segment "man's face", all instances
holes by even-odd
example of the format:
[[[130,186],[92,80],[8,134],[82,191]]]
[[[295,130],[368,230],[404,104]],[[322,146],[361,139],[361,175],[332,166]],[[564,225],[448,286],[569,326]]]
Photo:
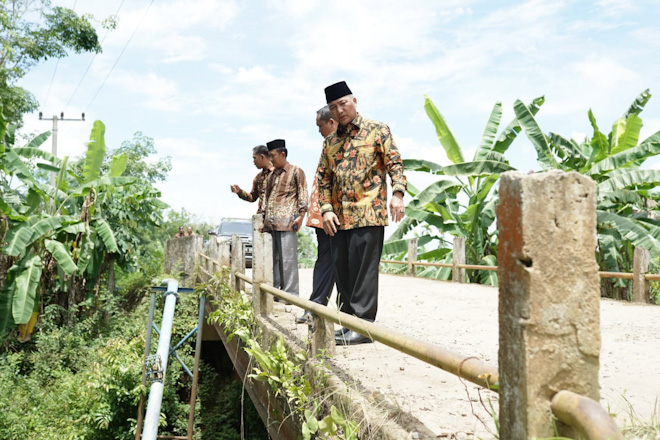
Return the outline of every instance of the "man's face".
[[[255,166],[259,169],[267,168],[270,164],[270,160],[268,156],[260,154],[254,153],[253,154],[253,161]]]
[[[341,125],[346,126],[356,117],[357,113],[356,105],[357,101],[355,97],[351,95],[347,95],[329,103],[329,108],[335,120]]]
[[[333,120],[323,121],[320,119],[319,115],[317,115],[316,120],[316,124],[319,128],[319,132],[324,138],[331,134],[331,133],[335,131],[336,128],[334,124],[333,125]]]
[[[273,165],[276,168],[283,168],[286,164],[286,157],[284,152],[280,149],[277,149],[269,151],[269,155]]]
[[[185,231],[184,232],[184,228],[185,227],[181,226],[179,228],[179,233],[184,233]]]

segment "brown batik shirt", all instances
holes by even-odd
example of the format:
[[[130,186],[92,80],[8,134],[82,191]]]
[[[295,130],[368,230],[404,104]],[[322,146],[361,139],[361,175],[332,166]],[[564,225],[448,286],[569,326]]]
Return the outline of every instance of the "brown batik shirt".
[[[265,195],[264,231],[292,231],[293,222],[300,216],[304,216],[307,210],[307,189],[304,171],[296,166],[288,163],[282,168],[275,168],[267,180]]]
[[[258,201],[258,205],[257,214],[263,214],[264,208],[264,198],[267,180],[273,169],[263,168],[261,172],[257,174],[253,180],[253,184],[252,189],[249,193],[241,189],[237,194],[240,199],[250,202]]]
[[[328,136],[324,142],[323,152],[316,176],[319,192],[319,204],[322,213],[333,211],[338,217],[340,222],[339,229],[345,230],[370,226],[388,226],[386,172],[390,176],[393,192],[400,191],[404,194],[407,186],[403,171],[403,164],[400,154],[392,137],[389,127],[381,122],[365,119],[358,113],[355,119],[345,127],[340,125],[335,133]]]

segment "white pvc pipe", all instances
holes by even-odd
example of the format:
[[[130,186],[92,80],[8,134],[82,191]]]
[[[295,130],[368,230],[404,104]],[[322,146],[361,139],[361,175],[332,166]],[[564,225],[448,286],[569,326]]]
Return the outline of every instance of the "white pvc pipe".
[[[161,326],[157,353],[160,357],[162,365],[163,373],[162,381],[155,381],[151,383],[146,413],[142,435],[142,440],[157,440],[158,425],[161,409],[162,399],[170,349],[171,333],[178,289],[178,282],[173,279],[166,279],[168,284]]]

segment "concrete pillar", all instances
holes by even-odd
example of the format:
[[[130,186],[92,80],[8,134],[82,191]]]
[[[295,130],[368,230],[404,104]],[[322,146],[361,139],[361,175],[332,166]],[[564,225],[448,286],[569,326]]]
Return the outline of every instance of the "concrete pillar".
[[[416,267],[413,263],[417,261],[417,252],[418,238],[413,238],[408,241],[408,276],[416,276]]]
[[[244,246],[242,241],[238,235],[234,234],[232,237],[231,252],[231,264],[232,282],[232,286],[235,291],[243,291],[245,288],[245,283],[234,275],[237,273],[245,274],[245,265]]]
[[[202,235],[194,235],[170,239],[166,242],[164,268],[165,272],[180,280],[180,287],[194,287],[195,278],[193,277],[196,264],[199,260],[198,255],[203,252],[204,247]]]
[[[465,242],[465,237],[453,237],[453,257],[452,280],[453,282],[466,283],[466,270],[463,268],[459,268],[458,265],[466,265]]]
[[[642,248],[634,248],[633,275],[633,302],[638,303],[650,303],[650,285],[649,281],[645,279],[645,275],[649,272],[650,256],[649,250]]]
[[[554,437],[550,399],[560,390],[568,390],[599,401],[598,375],[600,346],[599,307],[600,298],[598,268],[595,260],[596,238],[596,195],[594,181],[575,172],[554,171],[527,175],[517,172],[508,172],[501,175],[497,213],[499,236],[498,256],[499,294],[499,323],[500,439],[524,439]],[[559,435],[574,438],[575,433],[559,422]]]
[[[223,266],[230,267],[230,243],[225,240],[218,240],[218,237],[212,236],[209,241],[208,255],[213,261],[217,261]],[[211,273],[215,273],[217,271],[221,268],[214,264],[212,267]]]
[[[327,356],[330,357],[334,355],[336,345],[334,335],[334,323],[316,315],[311,315],[313,316],[311,325],[309,327],[309,339],[311,342],[311,353],[308,354],[310,358],[323,353]]]
[[[273,312],[273,296],[259,289],[260,283],[265,283],[272,286],[273,282],[272,240],[271,233],[259,232],[263,224],[263,219],[261,215],[254,215],[252,219],[253,227],[253,253],[252,270],[253,286],[252,290],[254,311],[255,315],[260,315],[264,316]]]

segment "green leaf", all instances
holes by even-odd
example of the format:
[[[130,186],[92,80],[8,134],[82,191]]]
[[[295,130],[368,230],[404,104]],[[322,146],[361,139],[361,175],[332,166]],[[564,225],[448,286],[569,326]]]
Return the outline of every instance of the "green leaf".
[[[67,275],[71,275],[75,273],[78,269],[78,267],[72,258],[70,253],[63,243],[53,240],[46,240],[45,243],[47,249],[53,256],[59,265],[64,271]]]
[[[400,239],[396,240],[389,240],[383,244],[383,254],[388,255],[403,253],[407,253],[408,249],[408,239]],[[421,247],[433,240],[434,237],[428,236],[423,236],[418,238],[418,242],[417,246]]]
[[[418,194],[415,200],[418,200],[420,205],[424,205],[432,201],[436,200],[437,197],[444,195],[446,191],[452,190],[453,194],[454,193],[463,186],[461,184],[453,180],[449,179],[442,179],[433,183],[426,188]]]
[[[52,164],[57,164],[60,160],[49,152],[35,148],[25,147],[21,148],[16,148],[12,149],[16,154],[22,157],[27,159],[40,158],[49,162]]]
[[[110,165],[109,176],[114,177],[118,177],[122,175],[126,168],[127,164],[127,160],[128,158],[126,154],[120,154],[122,155],[113,156]]]
[[[629,108],[623,116],[625,118],[627,118],[631,115],[637,115],[641,112],[648,101],[652,95],[650,93],[649,89],[647,89],[641,93],[636,98]]]
[[[537,160],[544,170],[558,168],[547,138],[541,130],[533,115],[530,111],[520,100],[516,100],[514,104],[514,111],[521,126],[537,152]]]
[[[109,252],[119,252],[115,236],[109,224],[103,219],[99,219],[94,222],[94,226],[97,232],[101,238],[105,246]]]
[[[620,189],[624,189],[636,186],[648,187],[650,188],[660,184],[660,170],[636,169],[624,169],[613,171],[607,174],[608,180],[596,184],[598,192],[613,192]]]
[[[42,270],[42,263],[39,255],[35,255],[21,263],[21,272],[16,276],[12,306],[12,315],[16,324],[24,324],[28,322],[32,313]]]
[[[37,165],[36,166],[41,169],[52,172],[56,172],[56,173],[60,171],[60,168],[56,166],[44,163],[37,163]]]
[[[586,170],[586,174],[594,176],[604,174],[610,171],[635,165],[636,167],[647,159],[656,155],[660,154],[660,131],[654,134],[641,144],[632,148],[619,152],[608,157],[599,162],[595,163],[590,169]]]
[[[494,146],[494,142],[501,119],[502,113],[502,106],[501,102],[496,102],[490,115],[479,144],[475,153],[473,161],[485,160],[488,155]]]
[[[15,257],[20,255],[24,255],[32,237],[34,233],[34,229],[30,226],[26,224],[23,224],[10,229],[6,237],[8,244],[4,247],[3,252],[4,254]]]
[[[33,180],[33,176],[30,170],[16,153],[12,150],[7,150],[4,154],[3,160],[5,168],[11,173],[16,174],[28,180]]]
[[[403,159],[403,162],[405,171],[416,171],[427,172],[433,174],[441,174],[443,167],[440,165],[430,161],[425,160],[413,159]]]
[[[94,123],[90,136],[90,142],[88,143],[83,173],[84,183],[90,182],[99,178],[102,165],[105,154],[105,143],[104,138],[105,126],[102,122],[97,120]]]
[[[494,151],[502,154],[506,152],[521,130],[521,128],[517,118],[514,118],[510,124],[506,127],[493,147],[492,151]],[[542,96],[534,99],[527,107],[527,108],[532,115],[536,115],[546,99]]]
[[[601,228],[605,225],[609,225],[616,230],[624,237],[629,240],[634,246],[644,248],[650,251],[652,257],[654,258],[660,255],[660,242],[650,235],[648,230],[639,223],[629,218],[605,211],[597,210],[597,220]]]
[[[35,150],[39,148],[50,136],[51,135],[51,131],[47,131],[38,135],[31,140],[25,147],[26,148],[35,149]]]
[[[639,138],[639,134],[642,127],[642,121],[640,117],[632,113],[627,119],[621,118],[613,124],[610,154],[615,154],[627,150],[636,146]]]
[[[0,292],[0,340],[4,335],[5,331],[9,328],[15,325],[12,314],[12,307],[14,290],[15,286],[13,277],[10,271]]]
[[[435,127],[438,138],[446,153],[449,160],[454,163],[460,163],[464,161],[462,150],[458,144],[442,116],[434,104],[426,94],[424,106],[425,110]]]
[[[428,252],[418,254],[417,259],[419,261],[435,261],[445,257],[452,250],[449,248],[437,248],[439,249],[434,249]]]
[[[486,176],[494,174],[499,174],[510,170],[514,170],[515,168],[506,163],[489,160],[481,160],[483,161],[469,162],[465,162],[460,164],[450,165],[443,168],[444,174],[451,176],[470,176],[475,177],[482,176]]]
[[[594,162],[598,162],[602,160],[610,154],[609,150],[610,146],[606,136],[600,132],[594,115],[593,114],[592,110],[589,110],[588,115],[589,120],[594,131],[593,137],[591,141],[592,153],[589,159],[589,165]]]

